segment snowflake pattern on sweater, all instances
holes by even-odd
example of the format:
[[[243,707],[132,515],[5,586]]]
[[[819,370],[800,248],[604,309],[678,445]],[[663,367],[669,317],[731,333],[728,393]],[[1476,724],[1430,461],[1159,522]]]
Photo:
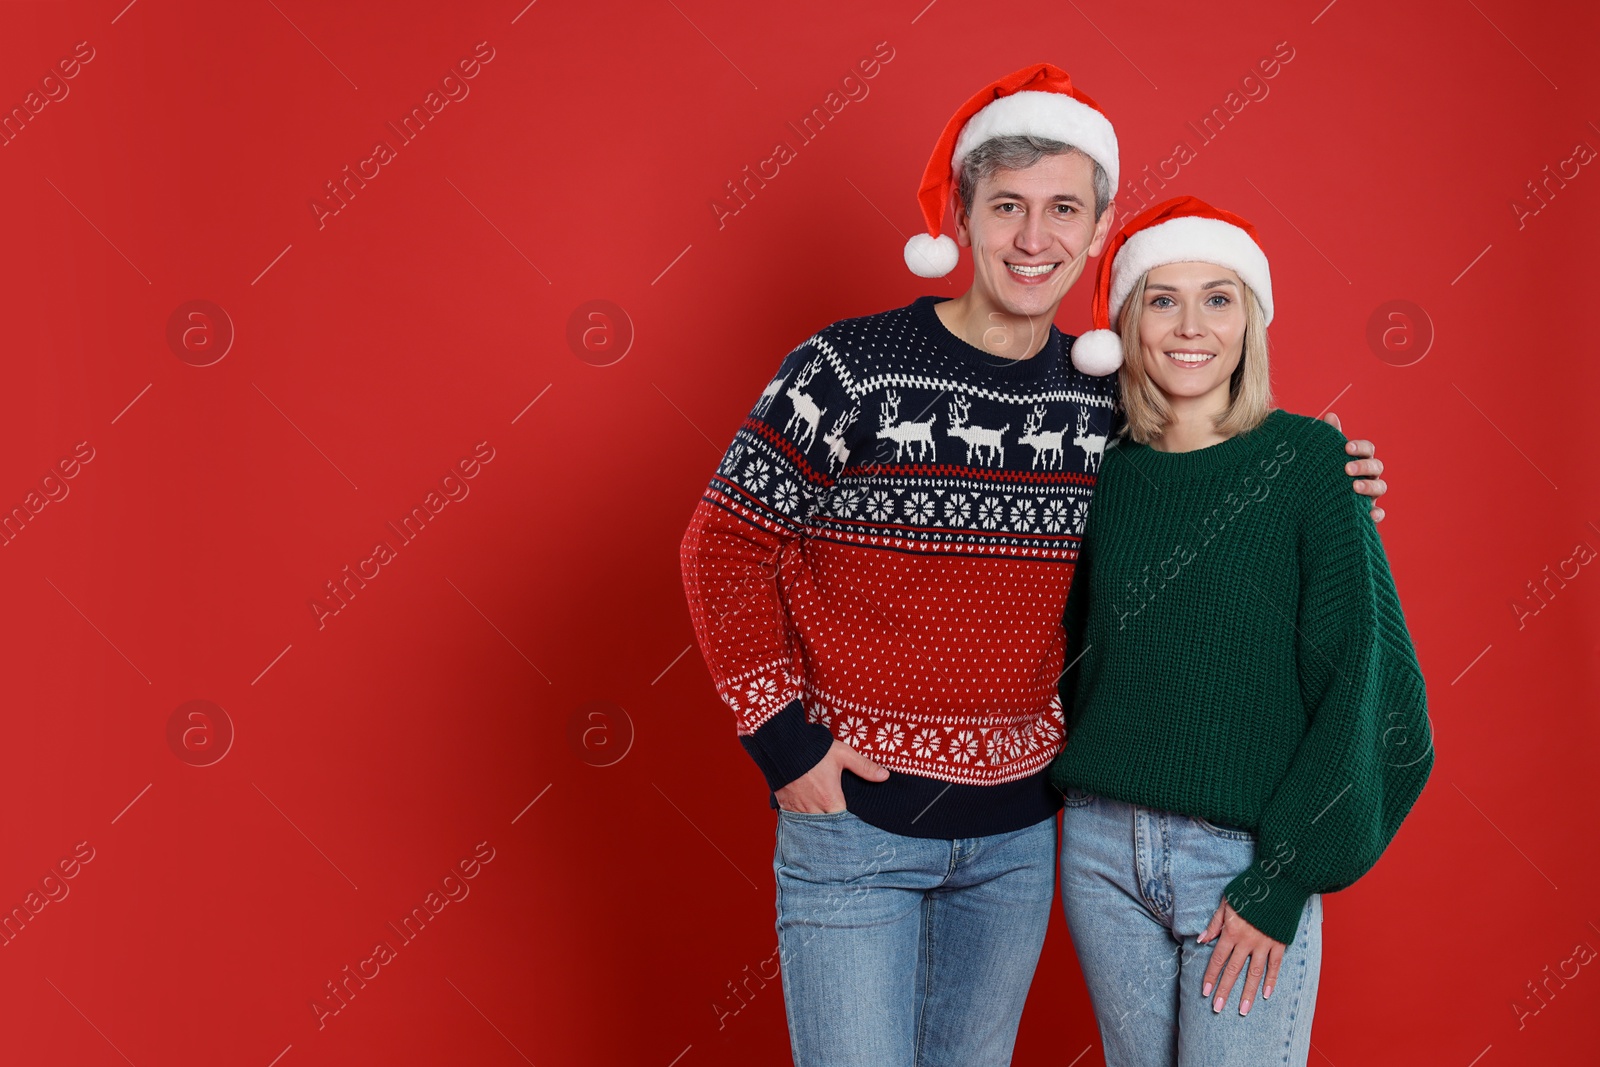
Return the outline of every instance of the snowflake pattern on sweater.
[[[1069,363],[1070,340],[1052,326],[1044,349],[1026,361],[997,358],[955,336],[938,318],[931,295],[898,309],[832,323],[788,353],[735,436],[698,504],[679,552],[695,633],[720,698],[734,711],[740,737],[754,735],[797,700],[810,722],[891,770],[972,786],[1011,782],[1045,769],[1065,741],[1057,680],[1064,666],[1063,609],[1113,412],[1117,378],[1084,376]]]

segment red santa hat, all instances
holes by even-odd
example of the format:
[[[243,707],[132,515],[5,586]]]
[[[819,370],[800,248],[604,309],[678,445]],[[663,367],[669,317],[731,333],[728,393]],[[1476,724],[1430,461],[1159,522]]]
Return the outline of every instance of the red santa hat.
[[[1254,226],[1244,218],[1185,195],[1154,205],[1130,220],[1109,240],[1099,262],[1092,304],[1093,329],[1075,339],[1071,351],[1072,364],[1084,373],[1101,377],[1117,370],[1123,361],[1121,336],[1113,326],[1138,279],[1154,267],[1181,262],[1204,262],[1232,269],[1253,292],[1268,324],[1274,317],[1269,263]]]
[[[1054,65],[1045,63],[1022,68],[988,85],[966,101],[945,126],[924,173],[917,197],[928,232],[914,235],[905,245],[904,256],[908,268],[919,277],[943,277],[953,270],[960,256],[956,241],[940,232],[953,187],[959,180],[963,159],[974,149],[992,137],[1029,134],[1065,142],[1083,151],[1104,169],[1115,192],[1119,178],[1117,141],[1111,124],[1091,98],[1073,87],[1069,74]]]

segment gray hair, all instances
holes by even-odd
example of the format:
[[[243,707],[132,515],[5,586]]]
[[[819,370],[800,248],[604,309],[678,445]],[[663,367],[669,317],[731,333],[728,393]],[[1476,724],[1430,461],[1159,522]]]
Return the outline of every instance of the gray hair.
[[[1034,165],[1047,156],[1075,153],[1089,158],[1093,164],[1094,217],[1098,221],[1112,201],[1109,177],[1101,164],[1077,147],[1057,140],[1031,135],[1004,135],[985,140],[964,158],[958,180],[958,191],[962,211],[969,216],[977,185],[981,179],[991,177],[999,169],[1024,169]]]

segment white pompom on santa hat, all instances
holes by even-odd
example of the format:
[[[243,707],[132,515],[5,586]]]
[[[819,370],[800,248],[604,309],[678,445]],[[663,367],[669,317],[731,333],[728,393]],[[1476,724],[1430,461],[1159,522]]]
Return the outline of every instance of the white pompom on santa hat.
[[[1042,63],[1023,68],[995,81],[969,98],[948,122],[936,144],[919,188],[918,201],[926,223],[926,232],[914,235],[905,245],[904,256],[908,268],[919,277],[940,278],[953,271],[959,260],[959,247],[949,235],[941,234],[944,217],[966,156],[988,138],[1011,135],[1033,135],[1067,143],[1086,153],[1106,171],[1113,191],[1119,182],[1118,149],[1113,126],[1090,97],[1073,87],[1069,74],[1052,64]]]
[[[1269,264],[1255,228],[1241,216],[1212,206],[1192,196],[1181,196],[1156,204],[1131,219],[1108,242],[1099,262],[1091,311],[1094,328],[1079,337],[1072,343],[1071,356],[1074,366],[1087,375],[1104,376],[1119,369],[1124,357],[1121,335],[1113,326],[1139,278],[1155,267],[1182,262],[1204,262],[1232,269],[1253,292],[1269,325],[1274,315]]]

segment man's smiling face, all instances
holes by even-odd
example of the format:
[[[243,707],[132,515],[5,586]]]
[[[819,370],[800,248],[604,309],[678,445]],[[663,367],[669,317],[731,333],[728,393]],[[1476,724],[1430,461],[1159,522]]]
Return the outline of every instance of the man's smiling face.
[[[1000,168],[977,183],[971,207],[957,219],[956,236],[959,246],[973,249],[974,275],[972,294],[991,310],[1019,316],[1052,318],[1064,295],[1081,274],[1088,258],[1099,254],[1110,231],[1115,208],[1110,206],[1098,222],[1094,219],[1093,162],[1086,154],[1074,151],[1048,156],[1024,170]]]

